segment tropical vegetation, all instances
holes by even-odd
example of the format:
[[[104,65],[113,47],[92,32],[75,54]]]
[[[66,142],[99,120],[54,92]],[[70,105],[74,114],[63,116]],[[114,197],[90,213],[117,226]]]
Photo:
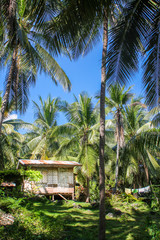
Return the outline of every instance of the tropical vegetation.
[[[55,98],[51,99],[51,96],[48,96],[47,100],[43,101],[41,97],[39,97],[40,102],[40,106],[35,102],[33,102],[35,115],[36,120],[35,121],[31,127],[30,125],[30,131],[28,131],[25,135],[24,149],[23,151],[25,155],[27,158],[36,159],[48,159],[53,156],[53,154],[57,149],[59,147],[59,143],[58,140],[59,136],[55,134],[54,133],[57,127],[57,117],[58,111],[60,108],[59,101],[60,100]]]
[[[86,202],[90,202],[98,199],[99,207],[99,240],[105,240],[106,205],[106,194],[124,193],[125,188],[136,189],[151,185],[154,198],[156,202],[155,211],[159,210],[159,197],[153,188],[153,184],[159,185],[160,177],[160,143],[159,139],[160,131],[159,99],[160,93],[160,0],[132,0],[128,1],[122,0],[81,0],[77,1],[71,0],[54,1],[50,0],[9,0],[1,0],[0,5],[0,67],[6,69],[4,94],[0,93],[0,169],[15,169],[19,158],[39,159],[53,159],[74,160],[82,163],[82,168],[76,170],[81,189],[85,189],[84,193]],[[88,53],[101,38],[102,40],[101,79],[99,101],[85,93],[80,93],[73,103],[68,103],[49,95],[46,100],[39,97],[40,104],[33,101],[35,113],[35,123],[26,123],[19,119],[13,120],[10,115],[16,111],[22,113],[26,111],[29,101],[29,88],[36,83],[39,74],[44,73],[51,77],[55,84],[59,83],[66,89],[70,90],[71,84],[66,74],[58,64],[55,58],[63,54],[73,60]],[[127,88],[127,84],[139,66],[142,58],[143,85],[145,92],[145,99],[133,95],[133,88]],[[50,230],[51,225],[48,221],[46,233],[36,228],[36,236],[40,238],[57,239],[63,238],[69,239],[65,227],[51,235]],[[24,225],[25,219],[20,219],[21,227],[26,230],[26,240],[30,233],[32,238],[36,237],[32,234],[32,224]],[[66,124],[58,124],[58,112],[65,114],[66,118]],[[38,223],[45,222],[46,218],[39,215]],[[125,201],[133,200],[132,196],[126,196]],[[158,239],[159,233],[155,233],[152,239]],[[132,239],[138,237],[133,234],[127,238]],[[23,200],[18,209],[27,203]],[[135,218],[139,219],[136,212]],[[154,232],[152,228],[150,232]]]

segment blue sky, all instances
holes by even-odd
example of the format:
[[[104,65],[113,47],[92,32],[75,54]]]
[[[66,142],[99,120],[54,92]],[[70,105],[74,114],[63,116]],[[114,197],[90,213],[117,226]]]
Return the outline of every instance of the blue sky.
[[[30,102],[27,111],[23,116],[18,114],[18,118],[20,118],[25,121],[33,123],[34,119],[34,113],[32,101],[39,102],[39,97],[40,95],[44,101],[50,93],[51,97],[59,97],[63,100],[67,100],[71,104],[74,100],[73,94],[77,95],[83,91],[88,92],[88,95],[94,97],[96,93],[100,90],[101,72],[101,63],[102,45],[101,41],[87,56],[81,57],[77,60],[71,62],[68,58],[61,56],[56,60],[66,73],[68,76],[72,84],[72,88],[70,92],[64,91],[61,85],[56,86],[48,76],[43,74],[39,75],[38,76],[36,85],[30,89],[30,97],[29,95]],[[142,96],[141,71],[135,74],[134,80],[127,86],[134,85],[132,92],[136,93],[137,96],[141,94]],[[1,70],[0,90],[3,90],[3,84],[5,76]],[[58,124],[62,124],[66,121],[64,115],[60,114],[58,120]]]

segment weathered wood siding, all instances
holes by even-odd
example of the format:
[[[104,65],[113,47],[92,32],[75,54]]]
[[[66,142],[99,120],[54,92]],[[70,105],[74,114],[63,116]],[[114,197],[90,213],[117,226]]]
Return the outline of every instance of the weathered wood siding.
[[[43,177],[38,183],[38,184],[43,183],[45,183],[49,185],[57,185],[57,187],[69,187],[69,186],[74,184],[74,182],[73,169],[68,168],[38,168],[34,170],[39,170],[43,176]]]
[[[38,168],[33,168],[31,169],[40,171],[43,176],[43,178],[38,182],[34,183],[34,187],[33,191],[40,194],[50,195],[59,194],[57,193],[64,194],[74,194],[74,179],[73,168],[60,168],[36,167]],[[31,189],[31,185],[30,188],[28,184],[26,181],[25,188],[26,190],[30,190]],[[32,185],[33,187],[33,182]]]

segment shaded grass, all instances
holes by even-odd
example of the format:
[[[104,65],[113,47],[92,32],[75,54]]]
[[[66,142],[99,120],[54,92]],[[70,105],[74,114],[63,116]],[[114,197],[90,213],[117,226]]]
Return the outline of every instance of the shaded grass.
[[[1,229],[2,236],[5,236],[1,239],[13,240],[12,239],[20,240],[18,239],[38,239],[73,240],[91,240],[98,239],[98,227],[99,209],[93,209],[90,204],[77,202],[76,205],[80,205],[82,208],[73,208],[73,200],[66,203],[63,201],[51,202],[47,200],[42,201],[39,199],[25,199],[18,210],[14,214],[17,219],[13,226],[7,226],[5,229]],[[113,196],[112,199],[108,200],[106,211],[113,213],[113,217],[108,217],[106,214],[106,239],[129,240],[137,239],[143,240],[151,239],[147,228],[152,224],[156,224],[159,229],[160,225],[160,217],[159,213],[151,214],[151,210],[147,204],[139,201],[128,203],[122,198],[118,196]],[[27,233],[24,236],[19,234],[23,232]],[[6,235],[13,230],[12,235]],[[117,210],[122,214],[116,215]]]

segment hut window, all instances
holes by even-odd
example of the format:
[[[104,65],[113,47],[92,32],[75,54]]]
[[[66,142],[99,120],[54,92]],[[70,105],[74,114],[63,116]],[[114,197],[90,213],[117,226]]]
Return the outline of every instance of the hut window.
[[[57,170],[53,170],[53,175],[51,176],[53,176],[52,180],[53,182],[51,183],[56,184],[58,184],[58,174]]]
[[[45,170],[41,170],[41,173],[43,176],[42,180],[41,178],[39,182],[42,183],[47,183],[47,171]]]
[[[51,184],[57,184],[58,183],[57,174],[57,170],[53,169],[52,170],[48,170],[48,182],[46,183]]]
[[[51,184],[52,184],[52,175],[53,171],[52,170],[48,170],[48,182],[46,183]]]
[[[68,172],[69,180],[69,184],[73,184],[74,183],[73,180],[73,173],[72,172]]]

